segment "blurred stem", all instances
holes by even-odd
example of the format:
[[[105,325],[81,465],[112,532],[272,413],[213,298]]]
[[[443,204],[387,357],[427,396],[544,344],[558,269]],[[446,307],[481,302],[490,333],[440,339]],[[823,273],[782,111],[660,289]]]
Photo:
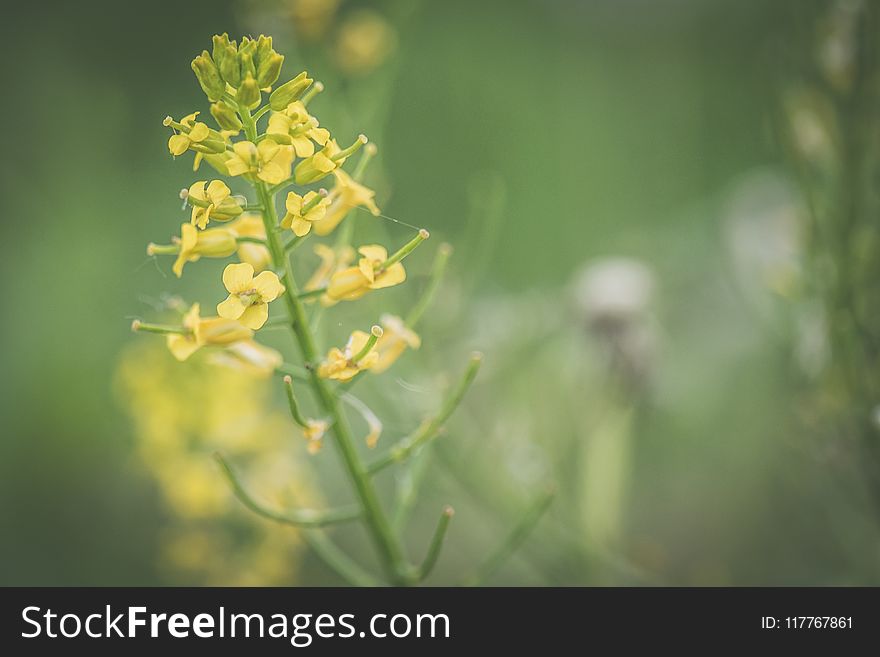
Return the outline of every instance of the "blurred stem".
[[[351,585],[361,587],[375,587],[382,584],[364,570],[341,550],[320,530],[309,530],[303,532],[303,536],[311,549],[326,565],[338,574]]]
[[[464,580],[463,585],[468,586],[478,586],[484,583],[517,549],[523,543],[549,506],[555,495],[555,488],[548,488],[543,494],[539,496],[525,512],[519,521],[513,528],[506,538],[472,575]]]
[[[397,500],[392,517],[392,526],[397,533],[402,532],[408,522],[416,503],[418,493],[427,471],[427,467],[431,459],[432,445],[428,444],[423,447],[412,456],[406,467],[402,470],[397,486]]]
[[[409,328],[413,329],[418,323],[431,303],[441,282],[450,256],[452,252],[452,247],[447,243],[442,243],[437,250],[433,264],[428,285],[421,297],[406,319],[405,323]]]
[[[234,493],[244,506],[259,516],[281,523],[303,528],[314,528],[358,519],[361,515],[360,509],[356,506],[342,507],[320,511],[308,509],[280,512],[269,509],[261,505],[246,491],[229,464],[218,452],[215,457],[232,488]]]
[[[417,572],[417,577],[419,581],[423,580],[430,574],[434,567],[439,556],[451,519],[454,514],[454,510],[450,506],[446,506],[442,512],[424,560]]]
[[[338,399],[325,381],[318,376],[315,366],[319,358],[303,305],[298,296],[298,290],[290,262],[285,253],[277,232],[278,220],[273,196],[265,182],[258,180],[253,183],[265,211],[262,216],[267,237],[267,244],[275,269],[282,272],[286,288],[284,296],[292,323],[292,330],[307,369],[311,386],[320,404],[331,420],[332,430],[336,443],[363,509],[363,519],[379,553],[386,574],[392,583],[404,585],[410,583],[410,567],[405,561],[402,549],[379,502],[377,493],[355,448],[347,418],[342,410]],[[256,127],[248,109],[240,106],[239,110],[246,136],[253,141],[256,137]]]
[[[457,407],[476,376],[482,360],[482,354],[474,353],[471,358],[462,378],[442,404],[440,411],[431,419],[426,421],[410,436],[401,440],[384,455],[379,457],[368,465],[368,472],[373,475],[388,466],[403,461],[420,447],[434,438]]]

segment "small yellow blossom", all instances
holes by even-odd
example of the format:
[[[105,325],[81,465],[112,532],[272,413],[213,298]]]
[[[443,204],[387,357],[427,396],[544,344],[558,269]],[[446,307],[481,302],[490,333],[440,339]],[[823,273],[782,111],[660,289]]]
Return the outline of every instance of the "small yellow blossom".
[[[294,170],[295,182],[299,185],[304,185],[319,181],[344,164],[347,158],[356,151],[368,141],[365,135],[359,135],[356,141],[346,149],[341,149],[335,139],[329,139],[322,149],[298,163]]]
[[[326,293],[330,300],[334,302],[342,300],[354,300],[363,296],[367,291],[389,287],[402,283],[407,277],[402,263],[398,262],[384,269],[381,265],[389,258],[386,249],[379,245],[367,245],[359,248],[358,252],[362,255],[357,266],[344,269],[332,275]]]
[[[317,419],[307,419],[305,428],[303,426],[303,434],[307,441],[307,451],[311,454],[315,454],[321,449],[323,442],[323,438],[329,427],[329,423],[325,420]]]
[[[201,256],[212,257],[226,257],[235,252],[237,244],[235,234],[230,230],[219,228],[200,231],[191,224],[182,224],[178,256],[172,268],[173,271],[178,278],[182,276],[183,267],[188,262],[196,262]]]
[[[293,146],[287,145],[281,145],[270,139],[264,139],[257,145],[249,141],[240,141],[233,144],[233,152],[225,163],[230,176],[245,175],[250,175],[270,184],[276,184],[280,183],[289,177],[294,156]]]
[[[267,247],[253,242],[242,241],[238,243],[237,254],[240,261],[248,263],[254,268],[255,272],[260,272],[268,268],[271,262],[271,255]],[[266,236],[265,227],[261,215],[254,213],[246,213],[225,226],[238,237],[252,237],[265,240]]]
[[[330,138],[330,132],[324,128],[319,127],[318,120],[309,114],[301,100],[289,104],[285,110],[273,113],[270,117],[266,132],[275,142],[292,145],[297,157],[304,158],[312,156],[315,152],[315,143],[321,146],[325,146]]]
[[[314,227],[317,235],[325,236],[332,232],[354,207],[361,206],[365,207],[375,216],[380,215],[380,210],[376,205],[374,201],[375,192],[367,187],[357,182],[343,170],[339,169],[332,171],[337,181],[329,195],[330,203],[322,219],[316,221]]]
[[[237,131],[229,130],[220,130],[218,133],[219,138],[222,142],[223,148],[217,152],[208,153],[196,152],[193,163],[193,172],[198,171],[202,161],[206,161],[211,166],[222,175],[230,175],[226,166],[226,162],[230,158],[230,154],[227,150],[227,146],[232,144],[231,137],[238,135]]]
[[[210,130],[207,124],[195,120],[199,113],[198,111],[184,117],[179,121],[180,131],[169,138],[168,145],[169,151],[173,156],[177,156],[181,155],[185,152],[194,144],[198,144],[207,140],[210,134]],[[163,123],[168,127],[175,123],[171,117],[166,117]]]
[[[399,317],[385,313],[380,319],[380,323],[383,329],[383,333],[376,345],[375,350],[378,355],[378,360],[370,369],[375,373],[380,373],[386,370],[397,360],[407,347],[417,350],[421,344],[419,336],[405,325],[404,321]]]
[[[270,377],[283,362],[283,357],[278,351],[260,344],[252,340],[243,340],[234,343],[212,354],[211,361],[214,364],[246,372],[260,378]]]
[[[350,12],[338,32],[335,54],[336,61],[340,69],[348,75],[361,75],[371,72],[383,63],[396,47],[396,33],[389,23],[378,12],[368,9]]]
[[[247,263],[228,264],[223,273],[223,282],[229,294],[226,300],[217,305],[217,313],[224,318],[238,320],[250,329],[257,330],[263,326],[268,318],[268,304],[279,296],[285,289],[275,272],[265,271],[254,277],[254,268]]]
[[[239,322],[229,319],[218,317],[200,318],[200,306],[196,302],[186,314],[183,321],[183,326],[188,332],[181,334],[175,333],[166,335],[166,343],[173,356],[183,362],[204,345],[228,345],[241,340],[248,340],[253,336],[253,332]]]
[[[379,356],[375,350],[371,350],[365,355],[360,358],[356,359],[367,345],[371,338],[370,334],[356,329],[351,335],[344,348],[340,349],[335,347],[330,349],[325,360],[319,365],[318,372],[319,377],[345,381],[349,380],[361,371],[369,369],[378,362]]]
[[[219,180],[214,180],[209,183],[205,181],[198,181],[193,184],[186,193],[187,202],[192,206],[191,223],[201,229],[205,229],[211,218],[220,221],[227,221],[241,214],[242,208],[231,196],[231,191],[225,183]]]
[[[307,292],[326,288],[333,274],[351,264],[356,256],[353,248],[347,245],[335,249],[323,244],[316,244],[313,251],[321,258],[321,262],[303,288]],[[331,305],[335,302],[326,298],[326,294],[321,297],[323,305]],[[313,301],[314,297],[308,297],[306,301]]]
[[[324,217],[329,201],[324,194],[313,191],[306,192],[305,196],[301,196],[292,191],[287,196],[285,204],[287,212],[281,223],[282,228],[290,228],[298,238],[308,234],[311,230],[313,222],[318,222]]]

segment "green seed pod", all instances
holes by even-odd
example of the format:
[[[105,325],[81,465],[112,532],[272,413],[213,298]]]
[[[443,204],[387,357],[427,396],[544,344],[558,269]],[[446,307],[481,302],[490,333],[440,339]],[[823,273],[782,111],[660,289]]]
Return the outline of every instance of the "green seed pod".
[[[272,86],[279,77],[284,57],[276,53],[272,53],[259,62],[257,73],[257,81],[261,89]]]
[[[261,99],[260,88],[255,78],[251,74],[247,74],[243,79],[237,90],[236,96],[236,100],[239,104],[250,108],[258,105]]]
[[[303,71],[293,79],[285,83],[274,90],[270,96],[269,103],[272,110],[277,111],[282,111],[291,103],[299,99],[312,83],[313,79],[309,78],[307,72]]]
[[[213,103],[210,107],[210,112],[220,127],[226,130],[240,131],[243,125],[232,107],[223,101]]]
[[[202,88],[209,100],[216,101],[221,98],[225,89],[225,85],[215,64],[206,50],[192,61],[191,66]]]

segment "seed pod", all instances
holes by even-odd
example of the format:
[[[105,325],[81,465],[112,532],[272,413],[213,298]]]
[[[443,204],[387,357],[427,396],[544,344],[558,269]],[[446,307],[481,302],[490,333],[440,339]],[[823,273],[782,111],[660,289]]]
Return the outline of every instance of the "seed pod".
[[[282,111],[291,103],[299,99],[312,83],[313,79],[309,78],[307,72],[303,71],[293,79],[285,83],[274,90],[270,96],[269,103],[272,110],[277,111]]]

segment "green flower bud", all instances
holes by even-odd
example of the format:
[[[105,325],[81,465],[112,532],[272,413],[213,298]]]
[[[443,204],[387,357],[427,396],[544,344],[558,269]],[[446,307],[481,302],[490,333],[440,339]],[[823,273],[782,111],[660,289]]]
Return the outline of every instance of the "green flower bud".
[[[241,131],[242,124],[233,108],[223,101],[213,103],[210,107],[210,112],[220,127],[226,130]]]
[[[228,52],[227,47],[235,48],[235,44],[230,42],[227,32],[220,35],[214,35],[212,39],[213,48],[212,51],[212,58],[219,70],[222,70],[222,64],[224,59]]]
[[[225,84],[221,78],[219,71],[207,51],[205,50],[191,62],[191,66],[202,88],[209,100],[214,101],[219,100],[222,96],[225,89]]]
[[[313,79],[309,78],[307,72],[303,71],[293,79],[285,83],[274,90],[270,96],[269,103],[272,110],[277,111],[282,111],[291,103],[299,99],[312,83]]]
[[[246,51],[240,51],[238,55],[239,62],[242,78],[249,76],[256,77],[256,67],[253,58],[253,53]]]
[[[257,74],[257,81],[261,89],[272,86],[279,77],[284,57],[277,53],[272,53],[267,57],[262,59],[259,63]]]
[[[259,104],[261,99],[260,88],[254,76],[248,73],[242,81],[237,90],[236,97],[236,101],[241,105],[251,108]]]
[[[241,81],[241,70],[237,53],[234,42],[230,43],[227,38],[226,43],[215,41],[215,51],[214,60],[218,67],[221,75],[225,82],[237,88]]]
[[[258,66],[265,59],[269,56],[276,53],[273,48],[272,37],[270,36],[261,35],[257,40],[256,45],[255,60]]]
[[[210,137],[200,142],[193,142],[190,146],[191,150],[205,154],[218,154],[226,151],[226,142],[221,138],[218,139]]]

